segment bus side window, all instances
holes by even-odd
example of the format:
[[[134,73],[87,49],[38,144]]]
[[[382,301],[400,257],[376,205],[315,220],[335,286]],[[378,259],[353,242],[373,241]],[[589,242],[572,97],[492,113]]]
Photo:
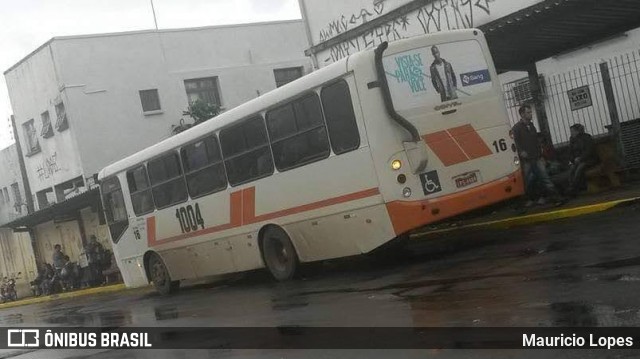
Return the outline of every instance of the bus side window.
[[[162,157],[149,161],[147,167],[148,167],[149,177],[152,188],[153,198],[156,208],[164,208],[177,203],[187,200],[187,190],[180,165],[178,154],[172,151],[172,152]]]
[[[265,126],[262,117],[257,116],[221,131],[219,136],[226,170],[228,179],[231,186],[235,186],[265,177],[273,174],[273,163]]]
[[[276,166],[279,171],[284,171],[305,165],[328,157],[330,153],[329,144],[321,107],[317,94],[311,93],[306,96],[285,105],[272,110],[267,113],[267,125],[271,141]]]
[[[181,152],[182,160],[186,176],[188,192],[191,197],[194,198],[220,191],[227,188],[227,181],[226,174],[222,160],[218,141],[215,135],[211,135],[197,142],[182,147]]]
[[[117,177],[113,177],[103,181],[101,185],[101,190],[103,197],[103,201],[105,209],[105,214],[113,242],[117,243],[128,226],[128,216],[125,205],[122,191],[120,183]]]
[[[148,213],[154,210],[154,206],[150,187],[145,165],[140,165],[140,166],[127,172],[127,180],[134,212],[138,216]]]
[[[332,149],[335,154],[342,154],[357,149],[360,145],[360,138],[359,134],[348,84],[344,79],[324,87],[321,92],[322,102],[329,133]]]

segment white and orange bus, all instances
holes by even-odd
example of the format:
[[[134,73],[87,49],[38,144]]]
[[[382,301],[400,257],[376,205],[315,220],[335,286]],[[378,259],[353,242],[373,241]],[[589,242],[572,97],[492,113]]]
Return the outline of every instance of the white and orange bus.
[[[278,281],[290,279],[302,263],[367,253],[422,226],[521,195],[523,189],[518,162],[498,79],[485,39],[479,30],[465,30],[418,37],[381,45],[375,50],[360,52],[230,110],[206,122],[103,168],[99,175],[103,202],[117,262],[127,286],[141,286],[152,282],[161,294],[178,288],[180,281],[266,267]]]

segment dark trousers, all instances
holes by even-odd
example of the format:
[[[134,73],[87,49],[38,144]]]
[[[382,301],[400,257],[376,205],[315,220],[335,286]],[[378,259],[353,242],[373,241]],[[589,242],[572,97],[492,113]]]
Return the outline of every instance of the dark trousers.
[[[529,199],[534,200],[537,194],[536,187],[542,187],[546,195],[555,196],[557,195],[557,191],[546,170],[546,165],[544,159],[540,159],[532,161],[523,161],[523,168],[525,184],[525,192]]]

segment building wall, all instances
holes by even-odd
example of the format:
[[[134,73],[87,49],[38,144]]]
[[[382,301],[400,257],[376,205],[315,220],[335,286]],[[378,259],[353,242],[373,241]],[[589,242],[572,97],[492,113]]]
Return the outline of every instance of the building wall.
[[[30,235],[26,232],[15,233],[11,231],[13,230],[0,228],[0,279],[5,277],[16,278],[16,288],[19,299],[31,295],[29,282],[33,280],[37,277],[37,269]]]
[[[0,190],[3,194],[0,197],[0,226],[26,214],[27,210],[25,199],[25,193],[21,174],[19,164],[16,145],[14,144],[0,151]],[[16,198],[13,187],[17,183],[20,198]],[[8,193],[8,198],[4,195]]]
[[[29,152],[23,125],[33,118],[41,151],[24,158],[33,194],[79,177],[90,178],[103,167],[169,136],[172,125],[177,125],[188,105],[184,79],[218,76],[222,107],[229,109],[275,88],[274,68],[304,67],[306,72],[311,71],[310,60],[303,54],[308,45],[302,20],[231,26],[108,34],[54,38],[5,73],[19,136],[25,155]],[[42,128],[41,113],[48,110],[52,122],[56,121],[55,105],[61,101],[65,104],[69,127],[66,131],[54,131],[53,137],[43,138],[40,134]],[[143,114],[139,90],[158,89],[162,109],[151,114]]]
[[[358,51],[373,48],[385,41],[394,41],[404,38],[441,31],[461,29],[476,27],[540,2],[543,0],[483,0],[479,1],[457,0],[434,0],[413,11],[392,19],[357,36],[351,36],[345,41],[317,53],[317,62],[320,68]],[[317,0],[299,0],[311,39],[312,45],[317,45],[353,29],[415,0],[357,0],[348,2]]]
[[[274,68],[301,66],[310,71],[310,60],[304,56],[304,49],[308,46],[301,20],[275,23],[176,30],[68,38],[53,41],[53,49],[65,87],[64,92],[68,98],[68,112],[81,153],[81,167],[86,177],[96,173],[103,167],[169,136],[171,125],[177,125],[188,105],[184,80],[217,76],[222,106],[227,110],[275,88]],[[158,89],[161,107],[161,113],[143,114],[139,90]]]
[[[39,257],[38,262],[42,261],[46,263],[53,264],[54,245],[60,244],[64,253],[69,256],[72,262],[77,262],[83,252],[82,242],[78,222],[76,221],[68,221],[57,223],[50,221],[36,226],[34,231],[36,239],[35,246],[35,250]]]
[[[65,100],[64,95],[59,92],[60,81],[57,68],[52,55],[50,44],[46,44],[38,51],[26,59],[18,66],[5,74],[11,102],[16,122],[17,132],[23,151],[28,180],[33,194],[81,175],[82,171],[80,164],[79,150],[73,136],[75,129],[71,127],[63,132],[54,131],[53,137],[43,138],[40,134],[42,128],[41,113],[49,111],[51,121],[55,121],[56,117],[54,105],[61,100]],[[34,120],[39,145],[41,149],[38,153],[29,155],[28,143],[23,126],[30,119]]]

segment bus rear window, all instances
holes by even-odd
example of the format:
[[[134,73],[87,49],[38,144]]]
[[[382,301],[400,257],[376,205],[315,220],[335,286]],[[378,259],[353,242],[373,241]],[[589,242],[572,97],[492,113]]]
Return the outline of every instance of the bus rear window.
[[[101,189],[105,210],[105,214],[113,242],[117,243],[128,226],[128,217],[124,201],[123,194],[120,183],[117,177],[112,177],[102,182]]]
[[[491,72],[480,43],[474,39],[456,42],[437,44],[388,55],[383,58],[383,64],[387,78],[389,89],[395,109],[400,111],[414,109],[422,107],[434,107],[444,102],[467,99],[492,89],[492,83]]]

